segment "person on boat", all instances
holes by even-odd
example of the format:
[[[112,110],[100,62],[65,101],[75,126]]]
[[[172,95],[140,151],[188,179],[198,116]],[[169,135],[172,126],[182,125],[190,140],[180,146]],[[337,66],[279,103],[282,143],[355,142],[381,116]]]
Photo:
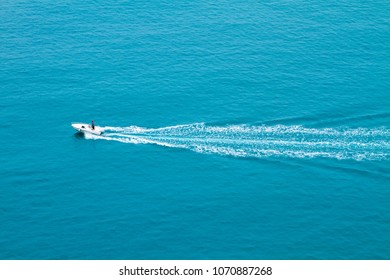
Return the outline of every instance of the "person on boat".
[[[94,120],[92,120],[92,122],[91,127],[93,131],[95,128]]]

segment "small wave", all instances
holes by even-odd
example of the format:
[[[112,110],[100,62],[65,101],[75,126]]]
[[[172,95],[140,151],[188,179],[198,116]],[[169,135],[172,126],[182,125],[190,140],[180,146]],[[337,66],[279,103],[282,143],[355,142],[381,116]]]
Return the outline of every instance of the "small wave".
[[[385,128],[319,128],[309,128],[297,125],[274,125],[270,126],[264,125],[259,126],[243,125],[214,126],[200,123],[180,125],[158,128],[147,128],[135,126],[121,127],[104,127],[105,132],[102,136],[89,135],[87,139],[96,139],[135,144],[153,144],[167,147],[188,149],[199,153],[224,155],[238,157],[252,157],[256,158],[273,157],[314,158],[319,157],[341,159],[366,160],[388,160],[390,156],[390,130]]]

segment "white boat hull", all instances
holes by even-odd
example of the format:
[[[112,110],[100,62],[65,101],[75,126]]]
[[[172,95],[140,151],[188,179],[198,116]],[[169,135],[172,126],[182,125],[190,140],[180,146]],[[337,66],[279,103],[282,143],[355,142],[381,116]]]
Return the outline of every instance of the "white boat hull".
[[[72,127],[76,130],[83,133],[88,133],[96,135],[100,135],[102,134],[104,130],[100,127],[99,126],[95,126],[93,130],[91,126],[91,125],[83,123],[72,123]]]

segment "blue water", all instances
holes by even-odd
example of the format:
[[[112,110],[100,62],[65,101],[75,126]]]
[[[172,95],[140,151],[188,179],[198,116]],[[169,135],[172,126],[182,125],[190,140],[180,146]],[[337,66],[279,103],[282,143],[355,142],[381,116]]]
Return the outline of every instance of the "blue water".
[[[390,259],[390,22],[388,1],[267,1],[131,1],[6,1],[1,2],[0,17],[0,259]],[[70,122],[89,122],[93,119],[106,130],[101,136],[75,134]]]

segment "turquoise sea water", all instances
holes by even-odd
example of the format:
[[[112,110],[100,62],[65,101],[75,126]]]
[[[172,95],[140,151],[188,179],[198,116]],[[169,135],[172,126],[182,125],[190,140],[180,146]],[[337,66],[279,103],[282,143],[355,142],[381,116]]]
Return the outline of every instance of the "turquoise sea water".
[[[390,259],[390,22],[388,1],[266,1],[100,1],[5,1],[0,6],[0,259]],[[75,134],[70,122],[89,122],[93,119],[107,131],[101,136]]]

